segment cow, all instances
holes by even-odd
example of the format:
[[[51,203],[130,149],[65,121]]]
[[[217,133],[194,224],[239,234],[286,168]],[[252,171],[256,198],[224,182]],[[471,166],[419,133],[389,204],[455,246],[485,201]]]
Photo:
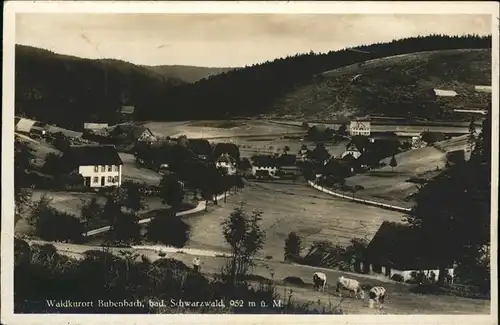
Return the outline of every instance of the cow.
[[[313,275],[313,287],[316,291],[316,289],[323,291],[324,291],[326,284],[327,278],[325,274],[321,272],[315,272]]]
[[[341,290],[345,289],[349,291],[351,295],[354,293],[354,297],[358,299],[358,294],[361,299],[364,299],[364,292],[362,288],[360,283],[357,280],[346,278],[342,276],[338,278],[337,283],[336,291],[339,295],[340,298],[342,296],[341,291]]]
[[[373,308],[375,303],[378,303],[379,307],[379,308],[383,308],[383,306],[386,294],[386,290],[385,288],[380,286],[376,286],[376,287],[371,288],[369,292],[369,308]]]

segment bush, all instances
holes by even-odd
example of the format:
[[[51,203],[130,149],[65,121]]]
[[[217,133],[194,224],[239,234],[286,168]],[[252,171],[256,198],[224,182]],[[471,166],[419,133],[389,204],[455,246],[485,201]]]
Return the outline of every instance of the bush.
[[[162,243],[162,244],[179,248],[183,248],[189,240],[190,234],[190,226],[182,220],[181,216],[171,215],[161,216],[156,217],[148,224],[146,237],[151,241]]]
[[[304,286],[305,284],[305,283],[301,278],[293,276],[289,276],[284,278],[283,281],[284,284],[288,284],[300,286]]]
[[[398,282],[404,282],[404,280],[403,276],[402,276],[399,274],[394,274],[391,278],[391,280]]]
[[[294,232],[290,232],[286,240],[285,239],[284,257],[285,261],[289,261],[291,262],[296,261],[300,259],[300,254],[302,249],[302,245],[301,238]]]

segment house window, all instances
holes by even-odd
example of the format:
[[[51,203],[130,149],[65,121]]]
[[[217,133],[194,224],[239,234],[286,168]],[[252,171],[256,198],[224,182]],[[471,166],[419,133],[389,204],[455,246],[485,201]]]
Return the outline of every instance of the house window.
[[[115,176],[114,179],[114,183],[119,183],[119,176]]]
[[[101,172],[105,172],[105,166],[101,166]]]
[[[94,172],[98,172],[99,170],[99,166],[94,166]]]
[[[108,176],[107,178],[107,182],[110,183],[112,182],[113,178],[114,177]]]
[[[110,164],[108,167],[108,172],[111,172],[112,171],[112,167]]]
[[[114,166],[114,170],[115,172],[119,172],[119,166]]]
[[[98,177],[93,177],[93,183],[98,183],[99,179]]]

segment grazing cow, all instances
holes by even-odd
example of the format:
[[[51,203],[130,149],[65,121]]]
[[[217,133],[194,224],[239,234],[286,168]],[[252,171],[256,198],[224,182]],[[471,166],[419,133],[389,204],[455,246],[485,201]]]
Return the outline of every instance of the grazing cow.
[[[371,288],[369,292],[369,307],[373,309],[374,303],[378,303],[379,307],[379,308],[383,308],[383,304],[385,299],[386,291],[385,287],[378,286]]]
[[[364,299],[364,292],[360,284],[357,280],[346,278],[342,276],[338,278],[337,283],[336,291],[339,295],[341,298],[341,289],[345,289],[349,291],[351,295],[354,293],[354,297],[358,299],[358,294],[361,299]]]
[[[323,291],[324,291],[326,284],[327,278],[325,274],[321,272],[317,272],[313,274],[313,287],[316,291],[316,289]]]

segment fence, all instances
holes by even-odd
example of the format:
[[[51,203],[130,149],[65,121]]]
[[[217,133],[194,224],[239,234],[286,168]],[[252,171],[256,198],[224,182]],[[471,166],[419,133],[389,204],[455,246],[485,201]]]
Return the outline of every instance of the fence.
[[[374,206],[390,210],[404,212],[408,212],[412,209],[387,204],[379,202],[361,199],[353,196],[341,194],[320,186],[311,181],[308,181],[308,184],[312,187],[318,190],[331,195],[334,196],[352,201],[372,206]]]

